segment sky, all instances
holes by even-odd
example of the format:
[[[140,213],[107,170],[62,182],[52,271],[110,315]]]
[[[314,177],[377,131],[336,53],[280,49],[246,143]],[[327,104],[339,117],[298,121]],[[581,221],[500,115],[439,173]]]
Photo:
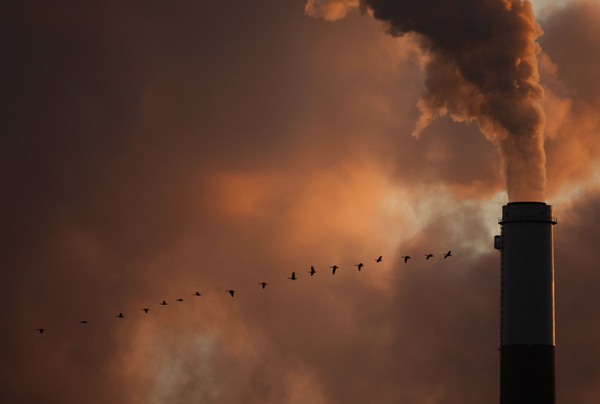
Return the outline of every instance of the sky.
[[[401,0],[399,11],[384,0],[280,0],[215,2],[136,0],[88,2],[31,0],[0,6],[0,106],[1,266],[0,402],[8,404],[57,403],[221,404],[490,403],[499,396],[499,351],[500,256],[492,247],[502,206],[510,200],[544,200],[554,206],[557,402],[594,403],[600,395],[599,235],[595,228],[600,216],[600,1],[466,1],[462,10],[444,10],[456,20]]]

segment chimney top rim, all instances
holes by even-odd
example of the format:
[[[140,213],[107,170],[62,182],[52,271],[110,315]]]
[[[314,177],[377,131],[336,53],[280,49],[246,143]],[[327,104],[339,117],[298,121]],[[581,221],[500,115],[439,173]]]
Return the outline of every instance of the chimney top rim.
[[[514,202],[508,202],[507,205],[524,204],[539,204],[549,206],[551,205],[547,205],[545,202],[527,201],[516,201]]]

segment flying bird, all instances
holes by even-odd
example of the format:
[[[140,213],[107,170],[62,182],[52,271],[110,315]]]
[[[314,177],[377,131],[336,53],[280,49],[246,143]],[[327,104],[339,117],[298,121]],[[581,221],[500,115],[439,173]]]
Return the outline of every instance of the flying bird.
[[[88,322],[84,320],[85,321],[80,321],[79,323],[85,324],[89,323]]]
[[[200,296],[202,295],[198,292],[196,292],[192,295],[195,296]]]
[[[292,276],[287,278],[288,279],[290,279],[294,281],[298,278],[295,276],[295,272],[292,272]]]
[[[364,267],[364,264],[361,263],[354,265],[357,266],[359,271],[361,271],[361,268]]]
[[[403,258],[405,263],[407,263],[408,259],[412,259],[411,258],[410,256],[404,256],[400,257]]]
[[[427,260],[435,255],[431,254],[426,254],[428,255],[424,255],[426,256],[426,260]]]
[[[451,249],[449,252],[444,255],[444,259],[448,258],[446,257],[450,257],[452,256],[451,253]]]
[[[145,308],[140,309],[146,312],[144,313],[148,313],[149,309]]]
[[[167,305],[166,301],[162,300],[164,301],[161,303],[158,304],[160,305]]]
[[[336,271],[339,267],[337,265],[333,265],[335,266],[329,267],[333,269],[333,274],[334,276]]]
[[[374,260],[378,263],[382,261],[382,256],[380,256],[376,259]]]
[[[183,301],[184,301],[184,300],[180,298],[180,299],[175,300],[181,302]]]
[[[264,289],[266,288],[264,287],[268,284],[266,282],[262,282],[258,284],[263,286],[261,287]]]
[[[311,274],[312,277],[316,272],[316,269],[315,271],[314,266],[311,266],[311,270],[307,272]]]
[[[233,290],[227,290],[226,292],[230,293],[230,294],[233,298],[234,296],[235,291]]]
[[[117,316],[114,317],[120,318],[124,318],[123,314],[121,313]]]
[[[41,333],[39,334],[43,333],[44,329],[42,328],[37,328],[39,329],[35,329]]]

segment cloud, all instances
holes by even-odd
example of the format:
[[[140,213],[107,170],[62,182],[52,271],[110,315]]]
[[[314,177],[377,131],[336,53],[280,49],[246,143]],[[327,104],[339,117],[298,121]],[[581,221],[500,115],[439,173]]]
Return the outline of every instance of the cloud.
[[[426,66],[425,90],[419,102],[421,115],[414,132],[415,137],[437,117],[448,113],[457,121],[476,121],[488,138],[497,145],[502,158],[509,197],[513,201],[543,201],[545,196],[545,155],[542,135],[545,119],[540,103],[544,93],[539,84],[536,55],[541,51],[534,40],[543,33],[535,21],[530,2],[502,1],[469,2],[459,6],[445,2],[421,3],[380,0],[364,0],[359,5],[364,10],[369,10],[376,19],[386,24],[387,33],[396,37],[411,33],[420,34],[422,48],[429,56]]]
[[[306,14],[312,17],[324,18],[329,21],[333,21],[344,18],[350,10],[358,8],[359,2],[358,0],[309,0],[305,6],[305,10]]]
[[[0,349],[5,366],[0,369],[0,395],[6,403],[177,403],[199,398],[212,403],[432,403],[488,402],[498,395],[498,256],[491,246],[501,205],[506,199],[499,155],[477,126],[443,116],[424,127],[418,140],[410,136],[421,113],[417,104],[428,78],[422,69],[432,62],[415,35],[385,36],[377,20],[355,16],[330,24],[306,18],[298,1],[196,3],[182,0],[165,6],[153,1],[107,2],[89,7],[75,2],[14,4],[1,18],[4,81],[0,101],[7,117],[0,122],[1,252],[3,259],[0,299],[6,331],[0,335]],[[581,117],[592,116],[593,92],[587,93],[582,69],[569,61],[587,48],[570,46],[549,34],[578,25],[593,8],[560,22],[569,7],[543,22],[548,40],[539,58],[548,109],[549,173],[568,165],[570,175],[552,176],[550,190],[567,202],[556,206],[557,328],[558,391],[564,402],[588,402],[599,379],[592,348],[597,335],[594,324],[594,218],[598,199],[593,187],[569,200],[559,190],[563,187],[587,187],[596,157],[591,151],[586,161],[577,153],[594,148],[593,129],[570,136],[565,128],[584,125]],[[558,160],[563,145],[574,150]],[[406,253],[414,258],[406,264],[398,258]],[[440,258],[450,249],[454,257]],[[299,279],[287,280],[293,270]]]
[[[544,51],[540,57],[541,65],[542,83],[546,89],[546,98],[544,102],[548,118],[546,130],[548,159],[549,185],[554,194],[563,187],[588,181],[594,174],[598,154],[597,135],[600,125],[598,114],[600,103],[597,90],[598,74],[594,67],[599,63],[597,52],[590,51],[600,45],[600,36],[593,28],[600,19],[600,8],[595,2],[571,2],[567,6],[555,8],[540,21],[547,33],[539,39]]]

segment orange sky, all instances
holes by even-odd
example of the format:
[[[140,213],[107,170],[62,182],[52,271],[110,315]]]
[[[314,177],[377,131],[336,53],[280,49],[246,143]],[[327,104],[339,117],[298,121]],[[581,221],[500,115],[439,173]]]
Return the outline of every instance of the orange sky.
[[[499,254],[491,247],[502,205],[508,201],[502,161],[492,133],[482,134],[476,116],[446,113],[412,136],[425,107],[432,56],[419,35],[390,36],[369,12],[361,16],[354,1],[310,1],[310,16],[305,14],[306,1],[220,2],[109,0],[94,5],[70,0],[38,1],[8,5],[0,15],[1,85],[0,164],[2,239],[0,359],[0,403],[178,404],[185,403],[361,404],[366,402],[448,404],[493,402],[499,395]],[[590,403],[600,395],[598,246],[600,130],[600,3],[579,0],[560,7],[535,7],[542,32],[536,56],[543,98],[533,101],[543,109],[546,199],[555,209],[557,402]],[[399,257],[409,254],[414,258],[406,264]],[[287,280],[294,270],[299,280]],[[340,266],[333,277],[330,266]]]

